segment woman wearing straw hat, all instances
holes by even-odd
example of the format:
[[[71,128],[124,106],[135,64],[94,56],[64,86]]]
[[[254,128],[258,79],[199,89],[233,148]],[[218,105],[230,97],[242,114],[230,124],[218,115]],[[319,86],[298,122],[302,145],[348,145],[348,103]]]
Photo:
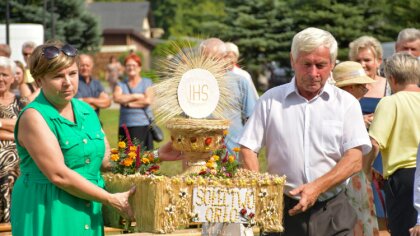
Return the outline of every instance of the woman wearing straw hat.
[[[377,220],[373,203],[373,195],[371,186],[363,171],[362,171],[352,177],[350,182],[347,187],[346,194],[350,202],[357,214],[357,222],[354,229],[354,235],[361,236],[376,235],[379,233]],[[376,81],[367,76],[361,64],[353,61],[347,61],[339,64],[334,68],[333,73],[334,80],[336,81],[336,86],[352,94],[356,99],[360,100],[368,91],[367,85]]]

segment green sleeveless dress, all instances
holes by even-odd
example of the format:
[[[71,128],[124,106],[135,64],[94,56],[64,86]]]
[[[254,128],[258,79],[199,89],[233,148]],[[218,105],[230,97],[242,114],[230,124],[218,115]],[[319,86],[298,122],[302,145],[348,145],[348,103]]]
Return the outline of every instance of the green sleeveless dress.
[[[82,235],[104,235],[101,203],[93,201],[88,201],[74,196],[52,184],[40,170],[27,151],[17,142],[17,148],[21,161],[20,165],[21,173],[14,186],[12,193],[11,222],[13,236],[30,235],[67,235],[71,236]],[[76,122],[74,123],[62,117],[54,107],[49,103],[41,92],[35,100],[23,109],[18,119],[15,131],[15,139],[17,141],[19,118],[27,109],[35,109],[41,114],[58,141],[67,166],[96,185],[103,187],[104,183],[100,173],[100,168],[105,150],[104,137],[98,117],[90,106],[76,99],[71,100]]]

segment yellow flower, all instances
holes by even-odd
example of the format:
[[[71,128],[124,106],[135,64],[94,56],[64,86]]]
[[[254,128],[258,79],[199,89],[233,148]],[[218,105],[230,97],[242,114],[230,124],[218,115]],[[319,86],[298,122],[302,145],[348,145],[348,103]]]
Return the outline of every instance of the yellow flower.
[[[129,158],[134,159],[136,158],[137,154],[134,152],[129,152],[128,155]]]
[[[131,166],[133,163],[133,159],[129,158],[125,158],[123,161],[123,165],[129,167],[127,166]]]
[[[214,162],[209,160],[206,164],[206,168],[207,167],[211,169],[215,169],[217,167],[217,163]]]
[[[126,148],[126,143],[124,141],[120,141],[119,143],[118,141],[118,146],[121,150],[122,149]]]
[[[240,151],[240,147],[234,147],[232,150],[237,153]]]
[[[214,161],[217,161],[221,158],[217,155],[214,155],[211,157]]]
[[[117,162],[120,158],[118,154],[111,154],[111,155],[110,159],[115,162],[116,160]]]
[[[135,152],[137,149],[137,147],[135,146],[131,146],[130,145],[129,150]]]
[[[150,162],[148,158],[147,158],[142,158],[142,162],[145,164],[151,163]]]
[[[285,183],[283,182],[285,181],[281,178],[277,177],[274,178],[274,183],[278,185],[281,184]]]
[[[231,155],[228,157],[228,159],[229,163],[233,163],[235,160],[235,156]]]
[[[225,136],[230,132],[228,130],[224,130],[223,133],[224,137]]]
[[[217,174],[217,170],[213,169],[211,169],[210,172],[212,175],[216,175]]]
[[[111,151],[112,154],[118,154],[118,149],[114,148],[112,148]]]
[[[191,185],[194,184],[194,180],[189,177],[188,176],[185,180],[185,182],[187,185]]]

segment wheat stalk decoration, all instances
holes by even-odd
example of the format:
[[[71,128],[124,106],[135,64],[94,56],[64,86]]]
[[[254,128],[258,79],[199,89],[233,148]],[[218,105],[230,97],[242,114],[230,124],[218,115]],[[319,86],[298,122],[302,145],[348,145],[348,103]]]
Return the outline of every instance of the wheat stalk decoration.
[[[206,70],[212,74],[218,83],[220,96],[218,103],[210,118],[221,119],[226,119],[223,112],[227,109],[238,109],[238,105],[235,105],[229,89],[229,85],[230,81],[225,76],[229,63],[229,61],[205,55],[197,48],[193,48],[189,43],[173,43],[174,50],[168,53],[176,56],[170,58],[166,58],[159,61],[160,72],[159,73],[162,79],[163,80],[153,86],[154,95],[152,107],[157,121],[162,124],[174,117],[179,116],[186,118],[188,118],[182,110],[178,100],[178,86],[183,75],[190,70],[199,68]]]

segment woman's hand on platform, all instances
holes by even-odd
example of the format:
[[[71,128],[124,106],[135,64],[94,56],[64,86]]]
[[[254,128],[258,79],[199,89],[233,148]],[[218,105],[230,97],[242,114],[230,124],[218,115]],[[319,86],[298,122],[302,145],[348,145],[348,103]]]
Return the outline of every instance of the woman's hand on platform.
[[[420,225],[415,225],[415,226],[409,229],[410,235],[411,236],[420,236]]]
[[[134,186],[128,191],[119,193],[111,194],[110,205],[119,211],[123,217],[127,219],[134,220],[134,214],[132,208],[129,203],[129,199],[136,191],[136,187]]]
[[[300,199],[298,203],[293,208],[288,211],[289,215],[293,216],[306,211],[307,210],[315,204],[317,200],[320,193],[316,185],[312,183],[308,183],[300,186],[290,191],[289,192],[291,196],[295,196],[300,195]]]

